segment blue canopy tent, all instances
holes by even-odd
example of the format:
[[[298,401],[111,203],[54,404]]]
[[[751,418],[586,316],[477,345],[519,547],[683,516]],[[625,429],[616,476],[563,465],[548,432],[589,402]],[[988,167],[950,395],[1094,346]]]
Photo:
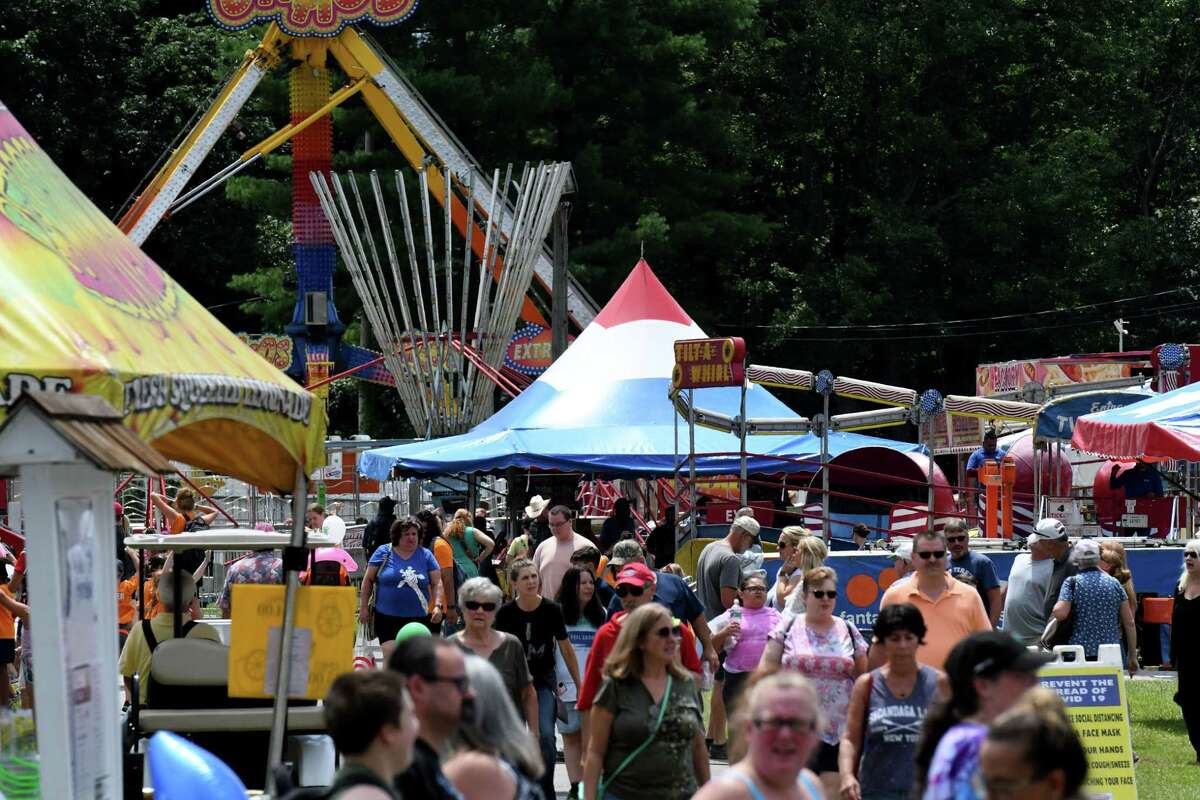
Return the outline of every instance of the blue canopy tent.
[[[647,477],[671,475],[688,457],[687,421],[680,420],[667,394],[674,359],[673,342],[706,336],[663,287],[644,260],[640,261],[608,304],[563,355],[525,391],[490,418],[463,435],[366,451],[359,459],[359,469],[365,476],[381,480],[393,472],[403,476],[498,472],[511,468],[582,472],[604,477]],[[762,435],[748,439],[750,474],[814,472],[820,464],[820,439],[811,435]],[[739,439],[730,434],[697,427],[695,435],[698,474],[708,475],[737,473],[739,466]],[[924,446],[849,433],[832,433],[828,439],[831,457],[865,446],[882,446],[906,452],[924,452]],[[753,384],[747,392],[747,415],[752,418],[792,417],[796,414],[764,388]],[[737,388],[699,390],[696,404],[732,416],[739,414],[740,392]]]

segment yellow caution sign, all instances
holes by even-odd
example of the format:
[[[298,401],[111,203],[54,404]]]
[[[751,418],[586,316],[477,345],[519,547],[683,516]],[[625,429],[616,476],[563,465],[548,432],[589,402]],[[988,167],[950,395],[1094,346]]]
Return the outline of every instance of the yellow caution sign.
[[[1088,780],[1083,788],[1089,797],[1117,800],[1137,800],[1137,793],[1124,676],[1119,668],[1111,666],[1077,666],[1065,665],[1048,665],[1039,674],[1042,685],[1056,692],[1062,699],[1087,755],[1089,765]]]
[[[356,617],[356,593],[352,587],[300,586],[297,592],[292,647],[291,671],[288,695],[293,698],[322,699],[335,677],[352,667]],[[235,611],[232,621],[229,652],[228,689],[230,697],[269,698],[275,697],[278,663],[278,649],[282,629],[285,587],[277,585],[236,584],[232,588],[232,607]]]

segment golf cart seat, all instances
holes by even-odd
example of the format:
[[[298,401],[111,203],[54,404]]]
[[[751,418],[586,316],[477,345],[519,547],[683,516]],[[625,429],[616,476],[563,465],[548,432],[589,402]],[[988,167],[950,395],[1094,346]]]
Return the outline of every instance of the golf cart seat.
[[[160,730],[170,730],[177,733],[192,733],[226,731],[270,731],[272,711],[270,699],[228,697],[228,648],[221,643],[202,639],[171,639],[161,643],[152,654],[146,707],[134,709],[130,716],[139,734],[144,735]],[[289,707],[287,727],[290,731],[324,731],[323,711],[318,705],[306,704]]]

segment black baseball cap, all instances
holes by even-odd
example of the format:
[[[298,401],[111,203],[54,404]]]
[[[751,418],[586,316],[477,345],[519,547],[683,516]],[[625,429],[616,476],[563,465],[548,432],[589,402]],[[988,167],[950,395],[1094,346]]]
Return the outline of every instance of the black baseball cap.
[[[1052,654],[1028,649],[1010,634],[1000,631],[976,632],[961,641],[950,651],[945,663],[947,673],[952,676],[971,677],[991,677],[1003,672],[1035,672],[1046,664],[1056,659]]]

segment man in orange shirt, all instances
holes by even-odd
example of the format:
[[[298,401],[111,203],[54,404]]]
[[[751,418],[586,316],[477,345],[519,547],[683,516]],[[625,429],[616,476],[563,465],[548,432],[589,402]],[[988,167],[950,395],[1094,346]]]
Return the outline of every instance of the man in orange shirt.
[[[917,649],[918,662],[938,669],[942,669],[946,657],[954,646],[972,632],[992,630],[991,625],[977,590],[947,575],[947,557],[948,547],[944,534],[939,531],[923,531],[917,535],[913,543],[913,576],[901,583],[892,585],[884,594],[880,607],[901,603],[911,603],[921,611],[927,630],[923,644]],[[883,655],[881,646],[871,650],[871,668],[882,665]]]

